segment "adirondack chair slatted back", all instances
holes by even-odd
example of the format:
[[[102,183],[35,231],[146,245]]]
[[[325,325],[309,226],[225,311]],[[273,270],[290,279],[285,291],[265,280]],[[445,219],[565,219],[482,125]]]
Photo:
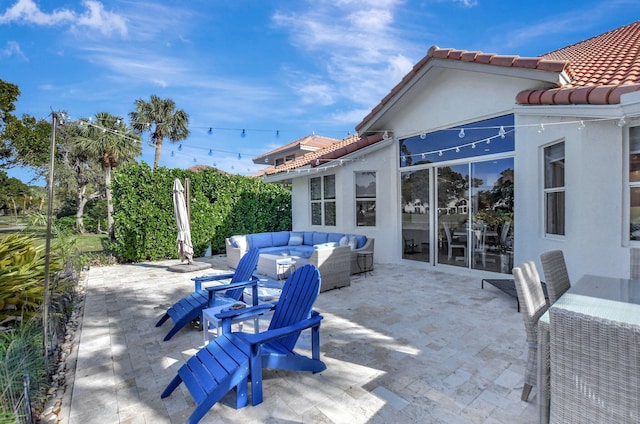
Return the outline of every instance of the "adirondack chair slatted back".
[[[269,326],[269,330],[273,330],[291,325],[309,317],[314,303],[319,293],[321,279],[319,271],[314,265],[307,264],[297,270],[286,280]],[[299,337],[300,333],[298,332],[277,340],[276,342],[284,346],[287,350],[292,351]]]
[[[240,259],[238,266],[231,280],[231,283],[244,282],[250,280],[253,273],[256,269],[259,257],[259,248],[252,248]],[[241,300],[244,288],[238,288],[226,291],[224,296],[228,298],[232,298],[236,300]]]

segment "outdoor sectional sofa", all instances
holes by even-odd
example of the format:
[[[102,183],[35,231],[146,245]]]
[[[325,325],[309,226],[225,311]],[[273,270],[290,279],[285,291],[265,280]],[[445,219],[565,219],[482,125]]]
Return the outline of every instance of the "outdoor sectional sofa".
[[[350,275],[362,272],[358,263],[358,253],[363,251],[374,252],[374,239],[361,235],[312,231],[281,231],[232,236],[226,239],[227,264],[235,269],[241,257],[250,249],[255,247],[259,248],[261,254],[278,255],[295,258],[297,268],[306,263],[314,264],[319,268],[322,280],[321,291],[342,287],[350,285]]]

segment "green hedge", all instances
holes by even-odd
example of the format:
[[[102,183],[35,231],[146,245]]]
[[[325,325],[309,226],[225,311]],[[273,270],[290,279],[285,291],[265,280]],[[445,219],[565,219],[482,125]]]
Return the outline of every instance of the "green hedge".
[[[116,241],[111,248],[121,260],[135,262],[178,257],[176,242],[177,230],[173,208],[173,183],[175,178],[179,178],[184,186],[186,177],[190,179],[191,234],[195,256],[202,256],[210,244],[214,253],[225,252],[224,239],[232,235],[268,231],[291,230],[291,193],[280,185],[262,183],[259,179],[221,173],[213,169],[196,171],[160,167],[154,170],[144,163],[116,168],[113,183],[114,216]]]

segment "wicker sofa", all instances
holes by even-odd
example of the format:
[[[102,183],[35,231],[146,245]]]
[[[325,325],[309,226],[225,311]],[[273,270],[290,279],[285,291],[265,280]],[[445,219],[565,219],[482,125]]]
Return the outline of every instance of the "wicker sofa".
[[[260,253],[278,254],[295,257],[297,263],[311,263],[317,266],[320,270],[322,278],[322,292],[331,288],[343,287],[349,284],[349,275],[361,272],[358,262],[358,253],[364,251],[374,252],[374,239],[361,235],[312,231],[281,231],[232,236],[226,239],[227,264],[234,269],[243,255],[251,248],[256,247],[260,249]]]

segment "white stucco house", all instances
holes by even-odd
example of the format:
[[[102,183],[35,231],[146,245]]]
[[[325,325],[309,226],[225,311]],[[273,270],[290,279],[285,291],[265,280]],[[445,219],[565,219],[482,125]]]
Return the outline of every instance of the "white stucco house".
[[[627,277],[632,273],[632,259],[640,247],[640,21],[553,52],[531,58],[431,47],[426,55],[356,127],[357,134],[281,165],[265,169],[262,176],[266,182],[287,182],[292,184],[293,230],[313,229],[365,234],[376,239],[375,261],[381,263],[422,263],[426,269],[464,268],[470,272],[510,272],[514,263],[538,259],[541,251],[563,249],[571,279],[588,273]],[[404,247],[408,239],[422,248],[407,252]],[[425,213],[413,213],[407,206],[418,202]]]

